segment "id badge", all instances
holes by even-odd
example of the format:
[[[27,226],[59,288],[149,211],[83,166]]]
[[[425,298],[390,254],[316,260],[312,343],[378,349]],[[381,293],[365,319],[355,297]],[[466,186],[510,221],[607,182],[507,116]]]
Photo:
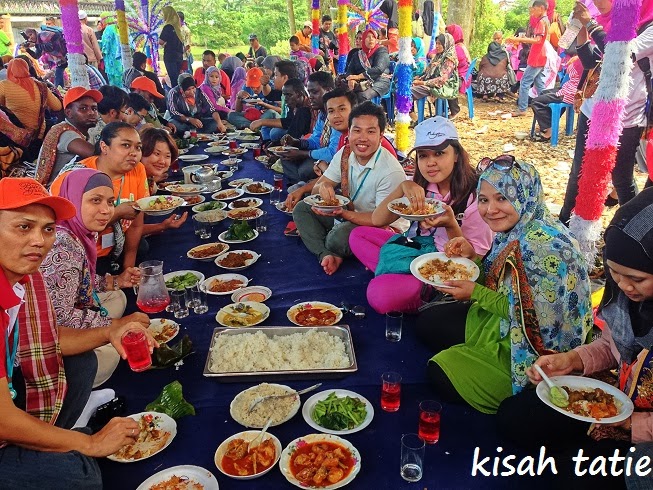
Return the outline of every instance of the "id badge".
[[[110,248],[114,246],[115,244],[115,240],[114,233],[108,233],[104,235],[102,235],[101,241],[101,245],[102,249]]]

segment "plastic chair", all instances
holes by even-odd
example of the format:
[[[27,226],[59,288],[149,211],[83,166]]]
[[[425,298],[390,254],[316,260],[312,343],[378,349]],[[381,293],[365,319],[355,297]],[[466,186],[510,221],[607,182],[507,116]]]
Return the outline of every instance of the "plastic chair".
[[[563,108],[566,112],[565,133],[568,136],[572,135],[574,130],[574,121],[575,113],[573,104],[561,103],[551,103],[547,105],[551,109],[552,125],[551,127],[552,133],[550,142],[552,147],[557,146],[559,141],[559,127]],[[531,131],[531,137],[533,137],[535,133],[536,120],[533,116]]]
[[[471,82],[470,84],[472,73],[476,65],[478,58],[474,58],[471,62],[467,71],[464,78],[465,84],[469,84],[466,91],[468,110],[470,120],[474,118],[473,92],[472,91]]]
[[[377,105],[381,105],[381,97],[377,96],[369,100],[373,103]]]

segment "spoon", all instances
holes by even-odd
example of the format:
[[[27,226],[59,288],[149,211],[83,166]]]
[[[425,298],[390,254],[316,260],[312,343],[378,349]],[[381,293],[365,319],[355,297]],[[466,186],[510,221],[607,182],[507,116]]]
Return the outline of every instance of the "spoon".
[[[270,395],[263,397],[257,397],[250,405],[246,413],[251,413],[254,408],[260,403],[272,399],[278,399],[296,395],[300,395],[314,390],[321,386],[322,383],[319,383],[299,391],[295,391],[282,395]]]
[[[272,420],[272,417],[270,416],[261,431],[252,442],[250,442],[249,446],[249,450],[257,446],[263,441],[263,437],[270,425]]]
[[[550,399],[551,403],[559,407],[563,408],[569,406],[569,396],[567,392],[562,388],[557,385],[547,376],[539,365],[533,364],[534,367],[542,377],[545,382],[546,382],[550,389]]]

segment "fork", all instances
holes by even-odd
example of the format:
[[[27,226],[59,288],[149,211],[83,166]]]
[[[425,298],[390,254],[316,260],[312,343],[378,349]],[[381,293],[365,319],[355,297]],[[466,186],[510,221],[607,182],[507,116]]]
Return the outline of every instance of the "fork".
[[[256,397],[251,403],[247,411],[248,414],[251,413],[254,408],[263,401],[267,401],[271,399],[278,399],[285,398],[291,396],[300,395],[314,390],[321,386],[322,383],[319,383],[302,390],[296,391],[282,395],[269,395],[264,397],[260,396]]]

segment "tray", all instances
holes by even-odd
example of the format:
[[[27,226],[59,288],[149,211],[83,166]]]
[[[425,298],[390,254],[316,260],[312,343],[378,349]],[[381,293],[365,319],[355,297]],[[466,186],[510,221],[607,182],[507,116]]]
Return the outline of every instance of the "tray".
[[[347,324],[324,327],[278,326],[237,329],[218,327],[214,329],[209,350],[203,373],[205,377],[215,378],[220,382],[252,382],[294,380],[335,379],[342,378],[357,371],[358,369],[352,338],[349,327]],[[345,350],[350,360],[350,364],[347,368],[300,370],[291,370],[244,372],[217,373],[210,371],[210,353],[219,335],[239,335],[253,333],[260,330],[269,337],[276,335],[288,335],[307,331],[310,329],[320,331],[326,331],[341,338],[345,344]]]

